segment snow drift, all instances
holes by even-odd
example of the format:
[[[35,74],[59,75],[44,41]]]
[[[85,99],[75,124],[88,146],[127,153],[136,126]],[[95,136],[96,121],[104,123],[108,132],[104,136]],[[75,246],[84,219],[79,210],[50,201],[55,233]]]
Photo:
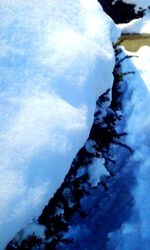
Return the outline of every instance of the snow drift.
[[[98,96],[111,87],[113,79],[112,72],[114,65],[114,54],[112,46],[112,41],[117,38],[118,32],[110,19],[104,13],[96,0],[78,0],[74,2],[67,0],[61,1],[55,0],[38,2],[37,0],[17,1],[12,0],[8,1],[1,0],[0,17],[0,44],[1,48],[0,55],[0,114],[1,118],[0,125],[0,204],[0,249],[4,248],[9,240],[21,229],[35,217],[39,215],[50,198],[59,186],[68,170],[71,163],[76,154],[87,138],[92,124],[96,100]]]
[[[126,126],[126,130],[128,133],[127,139],[127,143],[133,147],[136,150],[130,160],[131,167],[135,173],[136,179],[136,186],[132,191],[134,199],[134,206],[132,210],[131,218],[125,223],[122,224],[121,229],[111,233],[108,238],[110,238],[109,243],[106,249],[120,249],[124,250],[128,249],[130,250],[135,249],[148,250],[149,248],[150,241],[149,237],[150,233],[149,221],[150,215],[150,200],[149,196],[150,188],[149,181],[150,171],[149,167],[150,163],[149,156],[149,145],[150,115],[149,117],[150,109],[150,86],[149,82],[150,76],[149,68],[150,60],[150,50],[149,46],[142,46],[139,50],[135,55],[139,57],[134,57],[129,60],[126,60],[122,63],[122,67],[125,72],[130,69],[130,70],[134,70],[135,74],[126,76],[124,83],[126,86],[126,91],[124,103],[124,115],[127,122]],[[130,55],[132,54],[129,52],[125,51],[125,54]]]
[[[149,34],[150,32],[150,11],[147,11],[147,12],[143,18],[135,19],[130,22],[126,24],[121,24],[117,26],[120,28],[121,28],[123,34],[137,33],[138,35],[138,33],[143,34],[141,33]]]

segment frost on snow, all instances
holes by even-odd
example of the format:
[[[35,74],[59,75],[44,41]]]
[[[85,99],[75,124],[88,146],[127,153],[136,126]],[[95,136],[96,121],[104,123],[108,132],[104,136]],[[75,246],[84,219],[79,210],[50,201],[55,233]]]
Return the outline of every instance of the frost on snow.
[[[68,170],[73,159],[87,138],[92,124],[96,101],[99,95],[111,87],[113,79],[112,72],[114,65],[114,55],[111,41],[116,38],[118,33],[113,23],[104,13],[96,0],[65,0],[61,1],[55,0],[48,1],[26,0],[28,1],[1,0],[0,16],[1,20],[0,25],[0,99],[0,190],[0,249],[4,248],[9,240],[34,217],[38,216],[50,198],[59,186]]]

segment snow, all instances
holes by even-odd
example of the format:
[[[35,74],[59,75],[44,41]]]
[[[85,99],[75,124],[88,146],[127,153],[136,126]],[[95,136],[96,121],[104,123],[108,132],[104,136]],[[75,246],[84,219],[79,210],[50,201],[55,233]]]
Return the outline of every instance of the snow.
[[[127,123],[126,130],[128,134],[127,139],[127,144],[130,145],[134,148],[135,152],[130,160],[130,162],[135,173],[136,179],[136,186],[132,191],[134,199],[135,204],[132,210],[132,214],[130,220],[123,224],[120,230],[110,233],[109,239],[108,249],[120,249],[124,250],[128,249],[130,250],[135,249],[148,250],[149,248],[150,241],[149,237],[150,233],[149,221],[150,217],[150,196],[149,198],[150,188],[149,182],[150,178],[150,162],[149,158],[150,136],[150,82],[149,84],[150,74],[149,68],[150,60],[150,47],[146,46],[142,46],[136,54],[139,57],[134,57],[129,60],[124,60],[122,67],[124,71],[134,70],[136,74],[127,76],[125,80],[127,86],[126,95],[126,99],[124,102],[124,110]],[[129,52],[125,51],[125,54],[130,54]]]
[[[44,237],[45,227],[41,225],[37,224],[37,222],[35,222],[28,224],[27,227],[23,228],[24,229],[20,231],[15,237],[15,239],[19,245],[22,241],[23,240],[24,240],[32,235],[36,235],[38,237],[42,239],[44,239]]]
[[[87,141],[85,145],[85,148],[88,153],[94,154],[96,151],[95,149],[96,143],[95,141],[90,139],[90,140]]]
[[[121,30],[123,34],[138,33],[143,34],[141,33],[148,34],[150,33],[150,12],[149,10],[143,18],[135,19],[130,22],[126,24],[119,24],[118,26]]]
[[[119,32],[112,21],[106,15],[96,0],[78,0],[74,2],[70,0],[45,0],[41,2],[34,0],[27,1],[1,0],[0,17],[0,45],[2,49],[0,53],[0,114],[1,118],[0,125],[0,204],[0,249],[3,249],[16,233],[37,217],[62,182],[76,153],[83,145],[88,136],[92,123],[97,97],[111,87],[113,79],[112,73],[114,65],[114,54],[111,42],[117,39]]]
[[[89,183],[90,183],[92,187],[97,186],[100,181],[100,178],[104,176],[109,176],[109,172],[106,170],[105,165],[104,166],[105,160],[100,158],[98,159],[94,159],[94,160],[92,164],[93,165],[90,165],[88,169],[89,179]]]

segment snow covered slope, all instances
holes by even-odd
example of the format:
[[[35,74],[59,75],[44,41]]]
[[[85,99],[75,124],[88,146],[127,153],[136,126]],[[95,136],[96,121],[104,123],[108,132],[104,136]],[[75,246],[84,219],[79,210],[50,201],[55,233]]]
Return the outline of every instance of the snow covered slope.
[[[62,181],[69,168],[71,163],[77,152],[85,142],[92,124],[96,100],[98,96],[111,87],[113,79],[112,72],[114,65],[114,54],[111,41],[117,38],[118,32],[114,24],[104,13],[96,0],[78,0],[74,2],[70,0],[45,0],[41,2],[36,0],[18,1],[13,0],[7,1],[1,0],[0,17],[0,45],[1,49],[0,56],[0,154],[0,249],[4,248],[9,240],[21,229],[35,217],[39,215]]]
[[[126,76],[124,83],[126,86],[126,97],[124,103],[124,114],[127,122],[126,126],[126,130],[128,133],[127,139],[127,143],[132,146],[135,150],[135,152],[130,160],[131,167],[135,173],[136,181],[136,186],[132,191],[134,199],[134,206],[130,218],[127,222],[122,225],[121,229],[117,231],[110,234],[110,238],[108,246],[108,249],[113,250],[111,249],[131,250],[135,249],[148,250],[150,245],[150,237],[149,239],[150,231],[149,223],[150,215],[150,199],[149,195],[150,191],[150,177],[150,162],[149,158],[150,138],[150,81],[149,83],[150,75],[149,67],[150,63],[150,47],[144,45],[135,55],[137,56],[123,62],[122,67],[125,72],[134,70],[136,74]],[[129,52],[125,51],[125,54],[130,54]]]

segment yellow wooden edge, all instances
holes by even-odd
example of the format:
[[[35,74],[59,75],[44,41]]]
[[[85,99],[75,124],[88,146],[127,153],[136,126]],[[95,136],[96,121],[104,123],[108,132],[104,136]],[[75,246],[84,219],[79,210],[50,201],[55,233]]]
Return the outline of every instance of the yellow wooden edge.
[[[134,52],[135,52],[142,46],[150,46],[150,34],[122,34],[120,38],[118,40],[117,44],[119,44],[123,46],[128,50]]]

